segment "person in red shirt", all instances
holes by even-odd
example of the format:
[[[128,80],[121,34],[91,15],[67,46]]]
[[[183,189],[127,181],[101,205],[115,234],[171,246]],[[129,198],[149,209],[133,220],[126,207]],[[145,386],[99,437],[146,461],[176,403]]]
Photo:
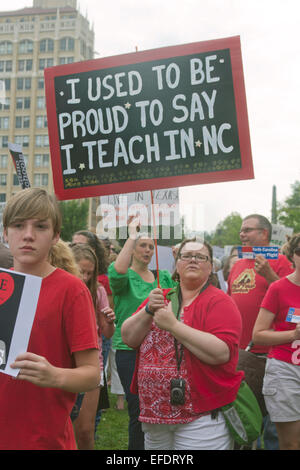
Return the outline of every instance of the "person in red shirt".
[[[292,261],[295,271],[286,277],[275,282],[270,286],[262,303],[260,311],[254,327],[253,340],[256,344],[263,344],[270,347],[266,367],[263,390],[268,411],[272,420],[276,424],[279,440],[280,450],[300,450],[300,365],[300,234],[298,233],[291,238],[287,247],[287,256]]]
[[[27,351],[19,355],[10,366],[19,370],[17,379],[5,374],[0,374],[0,399],[1,403],[0,424],[0,450],[62,450],[77,449],[70,414],[78,392],[88,391],[100,386],[100,370],[95,312],[89,290],[81,280],[69,273],[51,265],[49,261],[49,251],[59,238],[61,219],[59,208],[55,198],[42,189],[30,188],[19,192],[7,202],[3,216],[4,235],[8,243],[14,259],[14,270],[20,272],[42,277],[41,289]]]
[[[228,293],[234,300],[241,314],[242,320],[242,332],[240,344],[240,349],[246,349],[252,342],[252,337],[253,329],[261,304],[270,284],[279,279],[289,274],[293,271],[290,261],[280,253],[278,259],[268,260],[261,255],[257,255],[255,259],[240,259],[235,263],[230,272],[228,279]],[[266,217],[258,214],[253,214],[246,217],[242,222],[240,233],[241,242],[243,246],[269,246],[272,233],[272,226]],[[266,450],[274,450],[278,449],[278,441],[274,424],[269,421],[269,416],[265,417],[264,438],[264,445]],[[267,345],[256,344],[251,348],[251,352],[261,355],[267,355],[269,348]]]
[[[213,256],[210,245],[186,239],[181,245],[178,251],[176,261],[176,271],[180,282],[175,290],[155,288],[136,312],[122,324],[122,338],[131,348],[139,348],[132,390],[138,391],[140,403],[140,419],[145,433],[145,449],[168,450],[191,449],[203,450],[230,449],[233,443],[221,412],[217,412],[218,408],[233,401],[236,397],[244,372],[237,372],[238,348],[241,329],[241,319],[237,307],[229,296],[210,283]],[[170,299],[175,295],[177,300],[177,290],[179,297],[178,312]]]
[[[261,305],[262,300],[270,284],[275,281],[289,274],[293,271],[292,266],[286,256],[279,254],[278,259],[270,260],[265,259],[262,255],[258,255],[255,259],[240,259],[235,263],[230,272],[228,279],[228,293],[234,300],[241,314],[243,326],[240,347],[242,349],[246,349],[252,339],[253,328]],[[247,216],[243,221],[240,232],[240,238],[243,246],[270,246],[272,227],[269,221],[263,216],[255,214]],[[250,350],[254,353],[266,354],[269,348],[264,345],[256,345]]]

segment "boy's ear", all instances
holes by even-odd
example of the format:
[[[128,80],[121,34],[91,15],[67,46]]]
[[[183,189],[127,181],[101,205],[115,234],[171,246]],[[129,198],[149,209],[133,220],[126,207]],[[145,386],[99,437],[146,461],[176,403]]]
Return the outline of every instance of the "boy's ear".
[[[58,241],[60,237],[60,233],[55,233],[57,234],[54,234],[53,239],[53,243],[51,244],[55,245]]]

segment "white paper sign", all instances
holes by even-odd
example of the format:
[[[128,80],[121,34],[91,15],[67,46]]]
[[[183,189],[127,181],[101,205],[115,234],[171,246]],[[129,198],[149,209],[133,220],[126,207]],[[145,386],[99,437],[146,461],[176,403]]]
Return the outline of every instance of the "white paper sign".
[[[272,236],[271,243],[274,245],[282,246],[287,240],[287,236],[292,236],[293,234],[293,229],[277,224],[272,224]]]
[[[179,201],[179,192],[178,188],[157,190],[153,191],[153,207],[151,203],[151,192],[149,191],[131,193],[105,196],[100,196],[100,204],[97,209],[96,216],[101,217],[96,229],[97,236],[105,234],[111,238],[115,238],[115,228],[126,228],[124,239],[127,238],[127,229],[128,219],[131,215],[139,217],[141,227],[154,227],[153,219],[156,226],[177,227],[181,228],[180,222]],[[118,238],[123,238],[121,230]]]

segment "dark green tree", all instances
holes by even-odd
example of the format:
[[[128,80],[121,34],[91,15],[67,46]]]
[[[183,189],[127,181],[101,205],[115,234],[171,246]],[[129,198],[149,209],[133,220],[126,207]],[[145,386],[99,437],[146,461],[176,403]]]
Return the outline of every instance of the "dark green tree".
[[[217,225],[215,232],[211,236],[210,243],[217,246],[222,247],[226,245],[239,245],[240,243],[239,233],[241,226],[242,222],[242,218],[239,213],[233,212]]]
[[[300,232],[300,181],[296,181],[295,183],[291,185],[292,193],[285,201],[284,203],[279,205],[278,216],[278,222],[286,227],[293,228],[295,234]]]
[[[88,217],[89,203],[89,199],[83,199],[81,200],[77,200],[65,201],[59,202],[59,204],[62,216],[62,223],[61,238],[65,241],[71,241],[73,233],[79,230],[87,230]]]

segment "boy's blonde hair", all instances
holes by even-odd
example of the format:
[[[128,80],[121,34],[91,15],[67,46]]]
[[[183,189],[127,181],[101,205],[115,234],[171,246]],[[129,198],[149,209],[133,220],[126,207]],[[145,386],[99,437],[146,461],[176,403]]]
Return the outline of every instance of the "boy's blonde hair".
[[[10,198],[6,204],[3,216],[3,227],[6,229],[15,222],[30,219],[34,219],[45,220],[49,218],[52,222],[54,233],[55,235],[60,233],[62,220],[61,219],[61,213],[55,196],[49,194],[46,190],[39,188],[28,188],[20,191]]]

